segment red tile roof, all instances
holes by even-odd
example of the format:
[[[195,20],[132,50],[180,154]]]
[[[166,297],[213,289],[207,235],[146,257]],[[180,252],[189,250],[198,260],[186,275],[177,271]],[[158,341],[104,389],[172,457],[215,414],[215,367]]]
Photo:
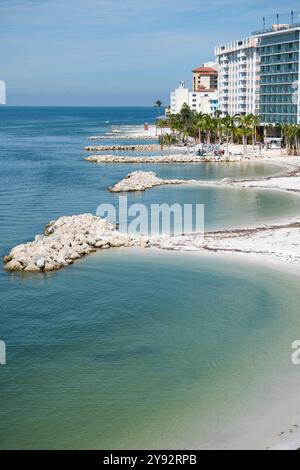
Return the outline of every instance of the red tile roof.
[[[210,67],[199,67],[192,70],[193,73],[200,73],[204,75],[218,75],[218,71]]]

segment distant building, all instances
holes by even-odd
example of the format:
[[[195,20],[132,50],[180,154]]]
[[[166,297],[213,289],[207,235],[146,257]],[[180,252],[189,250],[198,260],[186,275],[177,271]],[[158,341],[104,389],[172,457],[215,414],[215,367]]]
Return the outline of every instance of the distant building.
[[[180,82],[179,86],[172,92],[170,98],[171,102],[170,111],[171,114],[176,114],[180,112],[184,104],[187,104],[192,110],[208,114],[214,114],[218,107],[218,94],[216,90],[206,89],[205,85],[200,85],[197,92],[191,91],[185,86],[184,82]]]
[[[6,85],[4,81],[0,80],[0,105],[5,105],[6,103]]]
[[[208,66],[208,64],[204,64],[201,66],[192,70],[193,76],[193,92],[203,91],[203,86],[206,90],[213,91],[217,91],[218,85],[218,73],[216,64],[212,63],[216,67]]]
[[[189,105],[191,109],[196,111],[199,113],[203,113],[213,115],[217,111],[218,107],[218,95],[217,91],[213,91],[207,90],[203,87],[202,91],[193,92],[189,92]]]
[[[184,104],[190,105],[189,104],[189,89],[186,87],[184,82],[180,82],[178,86],[170,95],[170,102],[171,102],[170,106],[170,110],[171,114],[176,114],[180,112]]]
[[[258,38],[250,37],[239,41],[232,42],[216,47],[215,53],[219,68],[218,67],[219,77],[218,81],[219,107],[223,115],[249,114],[247,113],[258,114],[259,110],[259,69]]]

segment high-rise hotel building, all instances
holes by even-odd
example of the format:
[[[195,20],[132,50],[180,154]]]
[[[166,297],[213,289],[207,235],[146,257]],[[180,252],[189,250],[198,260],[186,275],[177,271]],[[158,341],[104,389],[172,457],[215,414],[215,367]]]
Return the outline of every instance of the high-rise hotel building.
[[[260,56],[260,70],[259,111],[261,122],[266,124],[287,123],[296,124],[300,122],[299,65],[299,44],[300,25],[284,25],[276,24],[270,29],[262,32],[254,33],[258,41],[258,52]]]
[[[220,109],[224,115],[231,115],[247,113],[259,114],[262,124],[300,123],[300,92],[299,88],[300,70],[299,52],[300,48],[300,24],[275,24],[269,29],[253,33],[249,38],[219,46],[215,50],[216,57],[219,65],[219,75],[218,88]]]
[[[254,37],[250,37],[239,41],[232,42],[216,47],[215,53],[218,64],[219,78],[218,83],[219,103],[219,107],[223,115],[230,115],[254,113],[258,113],[259,105],[259,72],[258,39]]]

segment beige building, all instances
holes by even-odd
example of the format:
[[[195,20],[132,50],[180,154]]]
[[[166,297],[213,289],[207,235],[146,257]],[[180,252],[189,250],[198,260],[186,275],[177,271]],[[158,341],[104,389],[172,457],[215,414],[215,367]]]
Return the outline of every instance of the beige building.
[[[193,92],[216,91],[218,87],[218,72],[216,67],[209,66],[204,64],[199,67],[192,70],[193,74]]]

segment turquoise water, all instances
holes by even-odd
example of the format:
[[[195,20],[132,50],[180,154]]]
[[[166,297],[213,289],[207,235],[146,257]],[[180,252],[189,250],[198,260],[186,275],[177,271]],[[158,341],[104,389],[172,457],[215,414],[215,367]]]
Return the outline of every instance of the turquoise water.
[[[210,180],[233,176],[237,178],[240,168],[243,179],[249,171],[249,177],[278,171],[277,167],[257,165],[242,166],[211,164],[190,166],[186,165],[95,165],[82,160],[88,153],[82,149],[87,145],[87,136],[100,134],[106,132],[108,128],[105,123],[108,119],[112,124],[142,124],[146,121],[151,122],[155,115],[155,109],[149,108],[0,108],[0,157],[1,161],[0,186],[0,221],[1,227],[0,254],[4,255],[14,245],[32,239],[36,233],[41,233],[47,222],[60,216],[89,212],[95,213],[98,205],[104,202],[117,202],[118,196],[108,193],[107,188],[132,171],[139,169],[153,170],[164,178],[196,178]],[[195,194],[198,202],[205,204],[206,229],[219,228],[240,222],[249,225],[262,212],[273,217],[277,211],[279,215],[287,212],[292,213],[300,211],[300,200],[294,195],[271,196],[263,191],[248,191],[240,198],[235,191],[206,188],[176,188],[167,187],[153,189],[143,194],[129,195],[130,201],[137,202],[155,200],[163,203],[165,199],[179,203],[181,197],[189,199]],[[218,203],[222,203],[222,210],[218,210]],[[115,141],[100,141],[110,144]]]
[[[263,409],[270,384],[274,393],[283,382],[298,385],[298,370],[290,365],[290,346],[300,329],[298,281],[292,277],[257,267],[191,256],[139,251],[114,250],[94,254],[57,273],[38,276],[11,274],[0,271],[1,297],[0,338],[7,343],[7,366],[0,366],[0,448],[69,448],[210,447],[227,441],[229,431],[242,416],[246,430],[249,416],[260,405]],[[0,108],[0,219],[1,229],[0,252],[2,257],[14,245],[33,238],[48,221],[62,215],[95,211],[99,203],[118,200],[105,189],[134,169],[132,165],[94,165],[84,162],[86,137],[107,131],[106,120],[119,124],[141,124],[154,118],[155,110],[148,108],[27,108]],[[134,202],[205,202],[206,228],[220,228],[274,219],[276,214],[293,214],[299,212],[299,201],[295,196],[269,192],[205,188],[167,187],[153,189],[143,194],[130,194],[129,199]],[[208,165],[182,165],[150,167],[164,177],[215,179],[226,177],[249,177],[278,171],[276,167]]]
[[[203,448],[222,444],[236,421],[254,419],[253,408],[262,407],[270,398],[270,387],[276,397],[276,387],[285,381],[300,385],[299,369],[290,365],[290,346],[300,330],[298,280],[262,269],[188,256],[171,255],[114,250],[93,255],[70,268],[47,277],[9,275],[4,282],[5,291],[10,292],[2,312],[1,335],[7,340],[8,362],[1,370],[1,397],[0,448]]]
[[[204,187],[190,186],[175,186],[171,185],[154,188],[144,193],[128,193],[128,208],[132,204],[137,203],[144,204],[148,209],[148,214],[151,214],[151,204],[160,204],[163,202],[170,205],[178,203],[183,204],[204,204],[204,210],[205,230],[215,230],[236,227],[244,227],[262,225],[266,222],[273,222],[279,216],[292,216],[300,212],[300,198],[296,195],[260,190]],[[115,207],[119,207],[118,201],[119,195],[114,194],[112,198]],[[148,218],[150,227],[150,215]],[[193,227],[195,230],[195,223]]]

